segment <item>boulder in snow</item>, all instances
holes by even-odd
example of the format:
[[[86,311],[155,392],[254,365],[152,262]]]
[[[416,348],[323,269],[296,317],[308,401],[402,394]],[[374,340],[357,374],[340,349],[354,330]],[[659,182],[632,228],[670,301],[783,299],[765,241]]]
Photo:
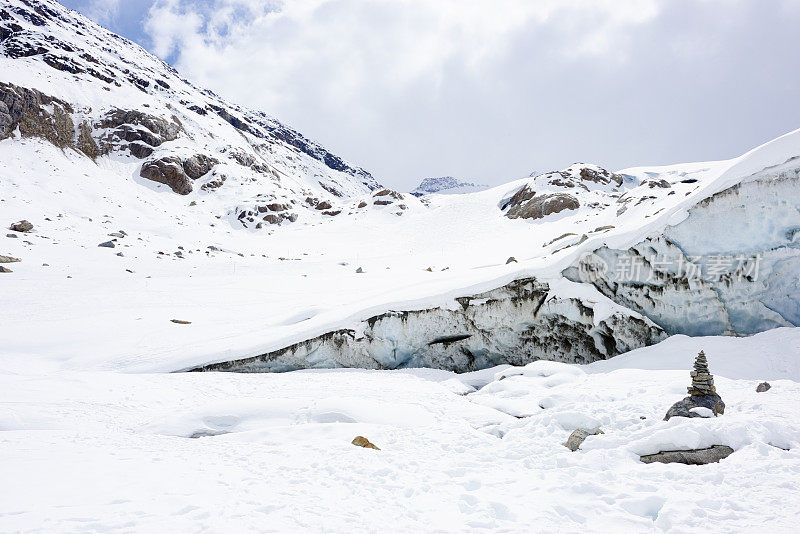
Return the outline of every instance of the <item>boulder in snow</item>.
[[[771,389],[771,385],[767,382],[766,381],[759,384],[756,389],[756,392],[765,392]]]
[[[177,156],[169,156],[144,163],[140,172],[141,177],[160,183],[167,185],[176,193],[186,195],[192,192],[192,186],[190,178],[184,171],[182,161]]]
[[[597,431],[593,432],[583,429],[575,429],[570,435],[567,440],[563,445],[568,448],[573,452],[579,449],[584,440],[591,435],[595,435],[604,434],[603,431],[598,429]]]
[[[380,450],[377,446],[372,443],[366,438],[362,436],[358,436],[353,439],[352,444],[360,447],[373,449]]]
[[[22,220],[12,224],[10,227],[11,230],[24,233],[31,231],[34,227],[33,224],[26,220]]]
[[[701,465],[718,462],[734,452],[733,448],[723,445],[714,445],[708,448],[702,449],[676,450],[674,451],[663,451],[653,454],[640,456],[640,460],[644,463],[681,463],[689,465]]]

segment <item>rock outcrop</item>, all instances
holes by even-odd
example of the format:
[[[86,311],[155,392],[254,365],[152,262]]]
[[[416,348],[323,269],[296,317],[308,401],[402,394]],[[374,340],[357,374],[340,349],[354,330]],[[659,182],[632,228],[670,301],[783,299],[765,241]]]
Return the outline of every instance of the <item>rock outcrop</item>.
[[[186,175],[191,179],[196,180],[202,177],[210,171],[219,161],[211,157],[204,154],[196,154],[183,161],[183,168]]]
[[[505,216],[511,219],[540,219],[552,214],[559,213],[566,210],[577,210],[580,206],[579,201],[573,196],[565,193],[545,194],[537,195],[527,184],[511,198],[506,207],[507,210]]]
[[[20,87],[9,83],[0,82],[0,139],[10,137],[17,128],[23,137],[38,137],[43,138],[60,148],[73,146],[76,134],[74,122],[71,117],[73,110],[72,106],[65,101],[51,97],[37,90]]]
[[[149,161],[143,164],[140,172],[140,176],[146,179],[167,185],[176,193],[186,195],[192,192],[192,187],[191,180],[184,171],[181,159],[175,156],[168,156],[155,160]]]
[[[174,120],[170,122],[165,119],[134,110],[114,109],[107,113],[96,123],[95,128],[107,130],[102,136],[100,143],[100,153],[107,153],[116,148],[127,148],[136,157],[142,159],[151,155],[155,149],[166,142],[175,140],[183,130],[181,125]]]

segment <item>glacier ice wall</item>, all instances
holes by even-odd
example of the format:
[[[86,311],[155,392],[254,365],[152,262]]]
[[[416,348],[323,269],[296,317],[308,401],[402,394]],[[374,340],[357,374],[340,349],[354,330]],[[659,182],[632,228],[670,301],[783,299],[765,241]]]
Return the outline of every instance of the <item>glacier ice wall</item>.
[[[352,329],[342,329],[278,350],[254,357],[202,366],[194,371],[272,372],[308,368],[352,367],[376,369],[392,369],[406,367],[431,367],[462,372],[502,364],[522,365],[538,359],[583,363],[604,359],[660,341],[666,337],[664,331],[647,319],[616,306],[594,291],[591,298],[561,295],[547,284],[530,278],[515,281],[498,289],[472,296],[457,298],[453,306],[411,311],[392,311],[372,317]]]
[[[800,159],[794,158],[780,166],[766,169],[697,204],[679,224],[666,228],[661,235],[650,237],[626,250],[598,248],[562,273],[570,280],[589,282],[608,298],[648,317],[670,334],[707,335],[748,335],[776,327],[800,325]]]

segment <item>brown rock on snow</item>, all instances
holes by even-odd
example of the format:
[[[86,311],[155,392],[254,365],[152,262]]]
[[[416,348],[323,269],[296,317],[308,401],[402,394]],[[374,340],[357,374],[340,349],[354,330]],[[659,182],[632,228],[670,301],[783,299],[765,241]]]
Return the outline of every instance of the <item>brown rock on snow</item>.
[[[26,220],[23,220],[12,224],[10,227],[11,230],[23,233],[29,232],[34,228],[33,224]]]
[[[366,438],[362,436],[358,436],[352,440],[352,444],[360,447],[373,449],[380,450],[380,449],[372,443]]]

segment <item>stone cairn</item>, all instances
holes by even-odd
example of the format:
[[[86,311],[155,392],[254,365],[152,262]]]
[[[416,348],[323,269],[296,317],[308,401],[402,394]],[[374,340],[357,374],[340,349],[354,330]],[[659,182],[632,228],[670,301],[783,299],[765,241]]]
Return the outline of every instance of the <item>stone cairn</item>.
[[[693,408],[709,408],[715,417],[724,413],[725,405],[721,398],[718,394],[714,385],[713,376],[710,372],[705,354],[702,350],[695,359],[694,368],[690,373],[692,382],[688,389],[689,396],[675,403],[668,411],[664,420],[668,420],[672,417],[703,417]]]
[[[701,351],[696,358],[694,364],[694,369],[690,373],[692,380],[691,386],[687,388],[689,395],[697,396],[698,395],[716,395],[716,390],[714,385],[713,376],[709,371],[707,359],[703,351]]]

